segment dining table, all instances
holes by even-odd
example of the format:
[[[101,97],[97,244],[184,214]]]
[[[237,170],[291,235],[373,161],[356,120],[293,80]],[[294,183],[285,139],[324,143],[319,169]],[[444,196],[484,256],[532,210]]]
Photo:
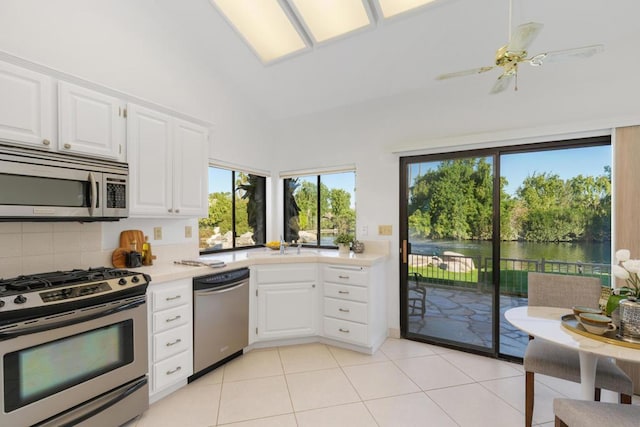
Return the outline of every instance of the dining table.
[[[594,400],[595,379],[598,357],[609,357],[620,360],[640,362],[640,346],[635,348],[626,343],[614,343],[601,340],[599,336],[593,335],[592,337],[572,331],[562,324],[562,317],[573,313],[572,309],[554,307],[536,306],[522,306],[507,310],[504,315],[507,321],[520,330],[537,339],[543,339],[561,346],[574,349],[579,352],[581,387],[581,396],[583,400]]]

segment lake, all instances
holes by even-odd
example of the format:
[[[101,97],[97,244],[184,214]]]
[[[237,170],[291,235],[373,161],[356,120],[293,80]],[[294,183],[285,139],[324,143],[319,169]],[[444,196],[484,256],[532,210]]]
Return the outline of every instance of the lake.
[[[553,243],[513,242],[501,242],[500,246],[501,250],[500,258],[504,258],[563,261],[568,262],[596,263],[611,264],[611,242],[599,242]],[[484,258],[492,256],[492,243],[488,241],[450,241],[412,240],[411,254],[440,255],[445,251],[451,251],[461,253],[466,256],[476,257],[480,256]]]

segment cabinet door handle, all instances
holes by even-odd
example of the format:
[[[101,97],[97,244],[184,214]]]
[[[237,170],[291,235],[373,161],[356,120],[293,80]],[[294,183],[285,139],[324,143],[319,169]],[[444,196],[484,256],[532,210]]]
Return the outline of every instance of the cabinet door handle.
[[[179,213],[180,211],[180,209],[176,209],[175,212],[175,213]]]
[[[344,333],[348,333],[351,332],[347,329],[339,328],[339,331]]]
[[[181,370],[181,366],[176,367],[175,369],[166,371],[166,375],[171,375]]]
[[[173,297],[166,297],[166,301],[170,301],[180,299],[181,297],[181,295],[177,295]]]
[[[168,209],[168,212],[171,213],[173,212],[173,209]]]
[[[167,323],[172,322],[180,319],[181,317],[181,315],[177,315],[172,318],[169,318],[164,321]]]
[[[338,277],[341,279],[348,279],[351,277],[349,276],[345,276],[339,275]]]
[[[42,143],[44,144],[42,145],[49,146],[50,144],[50,140],[46,139],[43,139]]]
[[[341,294],[349,294],[349,291],[345,291],[339,290],[338,293]]]
[[[350,309],[346,309],[340,308],[339,309],[340,312],[349,313],[350,311]]]
[[[69,149],[71,148],[71,144],[67,143],[66,143],[63,145],[65,149]]]
[[[181,339],[177,338],[179,339],[177,339],[172,342],[169,342],[165,344],[167,345],[165,346],[170,347],[177,344],[181,342]]]

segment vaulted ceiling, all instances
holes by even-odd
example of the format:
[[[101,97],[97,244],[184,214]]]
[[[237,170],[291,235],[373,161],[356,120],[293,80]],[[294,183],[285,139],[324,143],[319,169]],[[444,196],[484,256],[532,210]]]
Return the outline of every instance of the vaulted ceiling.
[[[181,39],[185,50],[190,50],[230,85],[237,94],[263,112],[270,119],[278,120],[405,94],[420,94],[445,99],[476,100],[486,97],[505,97],[505,94],[489,95],[489,91],[500,73],[498,69],[482,74],[441,81],[434,80],[438,74],[493,64],[496,49],[508,41],[509,0],[439,0],[432,5],[398,18],[379,22],[372,30],[358,33],[272,65],[263,65],[233,29],[207,0],[172,2],[159,0],[153,17]],[[595,44],[605,44],[605,52],[590,58],[550,64],[535,68],[525,65],[520,68],[518,97],[534,97],[549,93],[579,93],[589,87],[609,84],[613,81],[638,86],[637,71],[640,67],[640,57],[637,53],[640,40],[640,3],[636,0],[514,0],[513,25],[533,21],[543,23],[544,28],[529,50],[532,54]]]

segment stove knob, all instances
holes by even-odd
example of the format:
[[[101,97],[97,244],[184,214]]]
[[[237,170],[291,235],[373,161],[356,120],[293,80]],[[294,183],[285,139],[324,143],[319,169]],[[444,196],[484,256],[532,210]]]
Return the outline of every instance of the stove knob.
[[[127,280],[125,278],[121,278],[120,280],[119,278],[118,284],[122,286],[126,285],[127,284]]]
[[[138,276],[133,276],[131,280],[134,283],[138,283],[140,280]]]
[[[1,300],[0,301],[0,308],[4,307],[5,305],[5,301]]]
[[[19,304],[24,304],[27,300],[27,298],[26,297],[22,295],[18,295],[14,300],[14,303]]]

